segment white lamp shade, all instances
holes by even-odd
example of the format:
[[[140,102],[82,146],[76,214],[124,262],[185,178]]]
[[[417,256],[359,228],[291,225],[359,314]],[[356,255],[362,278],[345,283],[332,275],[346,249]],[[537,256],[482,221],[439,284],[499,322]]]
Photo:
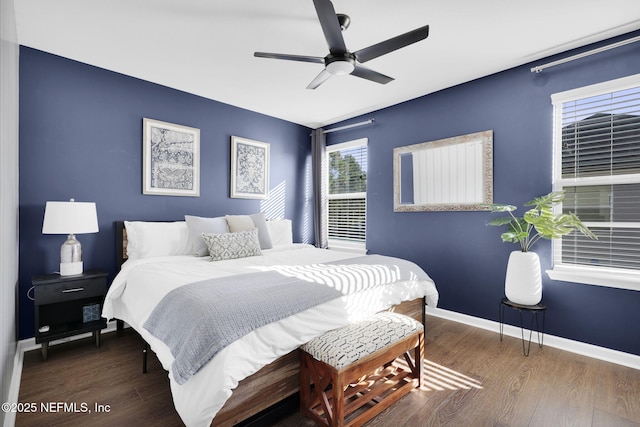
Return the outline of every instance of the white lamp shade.
[[[99,232],[96,209],[96,204],[93,202],[76,202],[72,200],[68,202],[50,201],[46,203],[42,232],[44,234],[77,234],[94,233]]]

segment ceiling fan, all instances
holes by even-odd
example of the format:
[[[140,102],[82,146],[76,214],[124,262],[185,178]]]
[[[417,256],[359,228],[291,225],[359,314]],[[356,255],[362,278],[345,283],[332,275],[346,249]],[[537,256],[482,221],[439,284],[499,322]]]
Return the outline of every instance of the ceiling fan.
[[[382,84],[388,83],[395,79],[365,67],[361,64],[424,39],[430,34],[428,25],[351,53],[347,48],[342,33],[350,24],[349,16],[342,14],[336,14],[333,4],[330,0],[313,0],[314,4],[330,53],[324,57],[296,55],[262,52],[254,52],[255,57],[269,58],[303,62],[307,62],[324,64],[325,68],[320,73],[307,87],[307,89],[315,89],[333,75],[352,75]]]

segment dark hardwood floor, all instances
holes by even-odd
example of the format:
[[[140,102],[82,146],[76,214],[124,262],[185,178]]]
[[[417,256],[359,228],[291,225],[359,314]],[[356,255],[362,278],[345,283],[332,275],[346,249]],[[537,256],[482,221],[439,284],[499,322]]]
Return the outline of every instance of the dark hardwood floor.
[[[498,334],[434,317],[427,318],[425,374],[423,387],[410,393],[371,421],[367,426],[640,426],[640,371],[547,347],[541,349],[532,344],[530,357],[523,357],[520,339],[507,337],[500,343]],[[40,351],[26,352],[19,396],[19,403],[37,403],[38,411],[34,413],[18,413],[16,426],[77,426],[81,425],[104,426],[127,425],[152,426],[178,426],[182,424],[173,407],[167,375],[151,352],[149,359],[149,374],[141,374],[141,340],[131,329],[103,335],[102,345],[98,350],[88,339],[50,347],[48,361],[42,362]],[[312,422],[294,413],[271,425],[282,427],[313,426]],[[44,413],[39,409],[42,402],[55,409],[61,402],[76,403],[78,412],[69,412],[70,407],[59,407],[60,412]],[[103,412],[96,412],[96,405],[102,405]],[[84,411],[83,402],[91,413]]]

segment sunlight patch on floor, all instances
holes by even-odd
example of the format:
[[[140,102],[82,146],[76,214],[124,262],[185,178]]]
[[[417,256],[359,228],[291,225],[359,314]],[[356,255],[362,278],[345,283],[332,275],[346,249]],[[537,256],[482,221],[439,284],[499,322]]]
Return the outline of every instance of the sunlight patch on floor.
[[[421,390],[431,391],[432,390],[440,391],[445,390],[469,389],[473,388],[478,389],[483,389],[481,382],[461,373],[426,359],[423,364],[423,373]]]
[[[483,387],[481,382],[464,374],[431,361],[427,359],[424,359],[421,385],[420,390],[429,391],[434,391],[457,390],[463,389],[467,390],[474,389],[482,389]],[[407,364],[401,357],[394,362],[405,369],[409,369]]]

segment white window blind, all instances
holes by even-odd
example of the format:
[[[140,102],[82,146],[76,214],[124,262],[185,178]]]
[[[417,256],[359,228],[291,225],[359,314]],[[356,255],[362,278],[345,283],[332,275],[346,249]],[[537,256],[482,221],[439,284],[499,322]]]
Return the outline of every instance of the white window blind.
[[[328,182],[327,186],[328,212],[328,242],[330,248],[352,249],[361,251],[365,251],[366,235],[366,187],[367,165],[367,139],[361,139],[327,147]]]
[[[597,278],[594,284],[617,286],[616,282],[621,278],[626,282],[632,282],[631,288],[640,288],[640,76],[627,78],[553,96],[555,116],[554,189],[565,191],[565,198],[562,208],[564,212],[574,212],[598,237],[597,242],[575,232],[554,242],[554,270],[560,271],[564,268],[581,269]]]

